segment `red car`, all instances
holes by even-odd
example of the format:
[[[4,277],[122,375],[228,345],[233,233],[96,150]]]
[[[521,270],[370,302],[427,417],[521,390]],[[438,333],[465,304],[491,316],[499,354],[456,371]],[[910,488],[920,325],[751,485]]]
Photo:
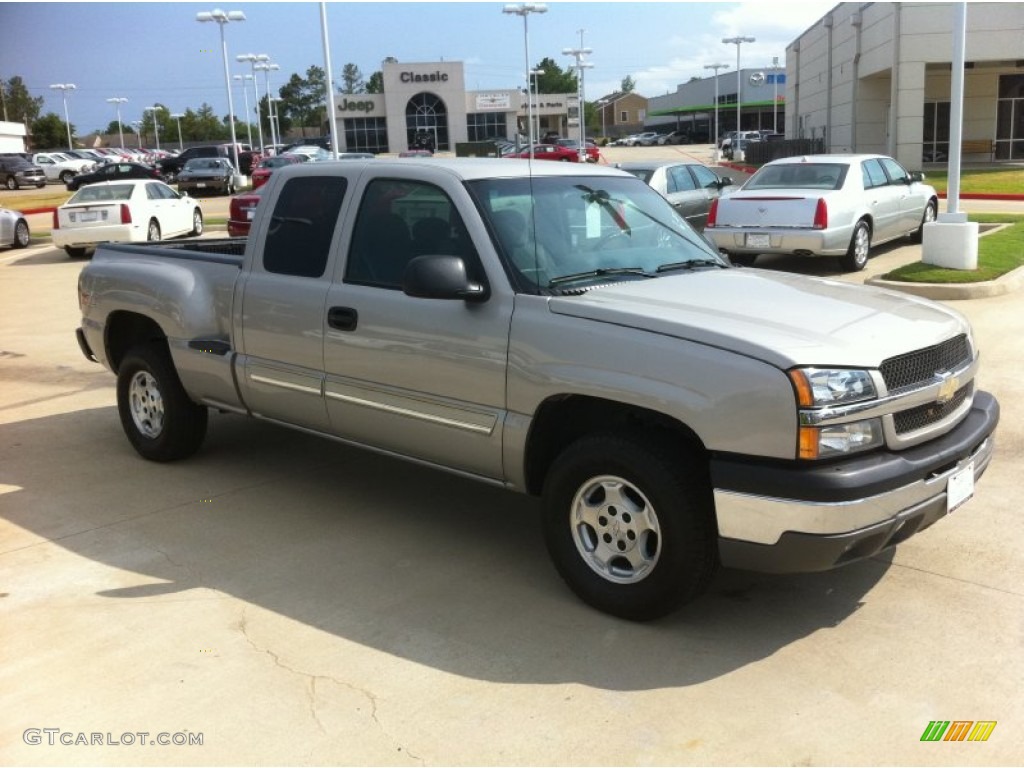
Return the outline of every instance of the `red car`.
[[[579,162],[578,151],[556,144],[539,144],[534,146],[533,153],[534,159],[543,160],[549,160],[567,162]],[[525,149],[520,152],[506,155],[503,157],[510,158],[525,159],[530,157],[529,149]]]
[[[261,160],[252,171],[251,175],[253,190],[257,189],[266,183],[272,173],[274,168],[285,166],[302,162],[302,158],[296,155],[282,154],[284,155],[269,157]]]
[[[600,150],[592,140],[587,139],[586,144],[587,162],[598,163],[601,159]],[[556,143],[560,146],[571,149],[578,153],[579,144],[578,140],[572,139],[563,139],[559,138]]]
[[[261,199],[262,188],[246,193],[237,195],[231,198],[228,225],[228,232],[230,237],[246,237],[249,232],[255,209]]]

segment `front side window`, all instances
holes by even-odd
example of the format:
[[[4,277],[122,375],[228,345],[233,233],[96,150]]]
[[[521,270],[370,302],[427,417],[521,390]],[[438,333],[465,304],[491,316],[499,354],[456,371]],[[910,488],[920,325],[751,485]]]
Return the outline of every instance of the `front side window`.
[[[862,175],[864,188],[869,189],[887,185],[888,180],[886,175],[877,159],[870,159],[863,162],[862,167]]]
[[[892,184],[906,184],[909,180],[909,173],[897,162],[890,158],[881,158],[879,161],[886,172]]]
[[[702,188],[709,189],[717,189],[719,186],[719,178],[716,174],[706,167],[701,165],[691,165],[690,169],[696,177],[698,185]]]
[[[696,189],[696,185],[688,169],[684,166],[676,166],[668,169],[668,193],[676,192],[691,191]]]
[[[328,261],[330,247],[346,188],[346,178],[331,176],[303,176],[290,179],[286,182],[276,202],[264,247],[263,266],[268,272],[303,277],[319,277],[323,275]]]

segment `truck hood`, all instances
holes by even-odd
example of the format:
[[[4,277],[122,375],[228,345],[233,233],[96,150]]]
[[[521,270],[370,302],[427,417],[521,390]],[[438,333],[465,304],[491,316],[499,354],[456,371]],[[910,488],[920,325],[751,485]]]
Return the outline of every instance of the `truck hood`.
[[[823,279],[751,269],[721,269],[696,272],[640,281],[620,282],[591,289],[581,295],[551,297],[549,311],[566,316],[629,327],[718,347],[762,360],[783,369],[801,365],[877,368],[887,358],[939,343],[961,333],[969,333],[968,322],[957,312],[928,300],[886,290]]]

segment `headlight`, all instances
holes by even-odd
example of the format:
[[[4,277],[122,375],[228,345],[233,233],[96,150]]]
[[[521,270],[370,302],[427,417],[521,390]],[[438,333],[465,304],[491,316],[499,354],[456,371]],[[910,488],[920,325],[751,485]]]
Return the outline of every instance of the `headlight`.
[[[799,439],[799,458],[804,459],[821,459],[837,457],[875,448],[884,445],[884,437],[880,418],[874,418],[860,421],[821,427],[801,427]]]
[[[801,368],[789,371],[789,376],[796,390],[799,405],[805,408],[843,405],[873,399],[878,397],[869,371],[851,369]]]

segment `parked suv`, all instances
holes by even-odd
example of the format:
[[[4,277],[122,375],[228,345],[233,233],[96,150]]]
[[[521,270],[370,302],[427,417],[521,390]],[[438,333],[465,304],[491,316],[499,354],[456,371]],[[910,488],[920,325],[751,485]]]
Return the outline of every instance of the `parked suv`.
[[[34,186],[38,188],[44,187],[46,183],[46,177],[42,168],[30,162],[19,155],[0,155],[0,183],[8,189],[13,190],[28,186]]]

